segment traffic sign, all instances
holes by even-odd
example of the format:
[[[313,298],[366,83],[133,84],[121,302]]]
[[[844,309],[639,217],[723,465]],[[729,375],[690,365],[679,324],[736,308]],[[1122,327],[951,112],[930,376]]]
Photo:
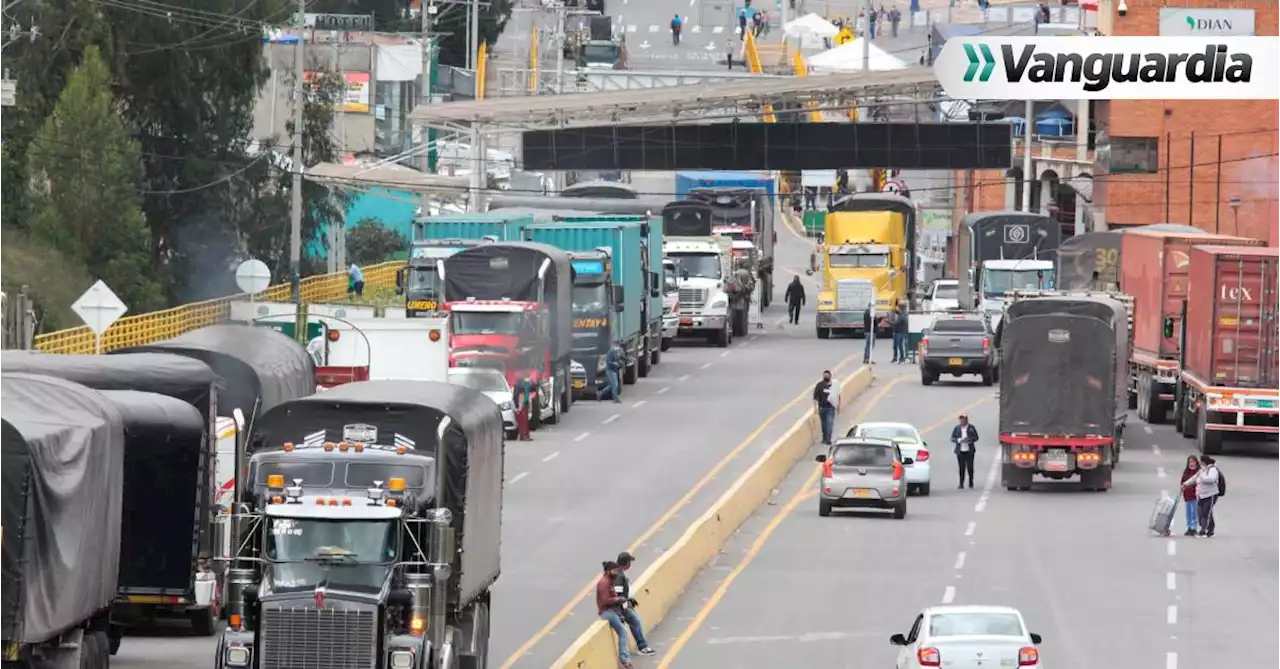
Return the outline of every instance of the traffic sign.
[[[76,313],[95,335],[95,350],[101,353],[101,335],[114,323],[127,312],[128,307],[102,280],[98,280],[71,305],[72,310]]]
[[[0,80],[0,106],[14,106],[16,103],[16,81],[8,79]]]
[[[374,28],[374,17],[370,15],[338,14],[325,14],[315,14],[314,28],[318,30],[326,30],[360,32],[372,32]]]
[[[250,259],[241,263],[237,268],[235,276],[237,286],[244,292],[253,295],[263,291],[270,285],[271,277],[270,271],[266,264],[256,259]]]
[[[292,339],[296,339],[295,335],[296,331],[296,324],[292,321],[257,321],[255,325],[261,327],[265,327],[273,329]],[[322,322],[314,321],[308,321],[305,332],[306,334],[304,342],[309,342],[318,337],[325,335],[326,327]]]

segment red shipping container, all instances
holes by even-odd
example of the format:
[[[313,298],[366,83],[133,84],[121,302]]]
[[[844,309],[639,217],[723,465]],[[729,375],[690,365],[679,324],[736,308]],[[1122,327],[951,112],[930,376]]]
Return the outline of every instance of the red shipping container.
[[[1120,289],[1134,298],[1134,350],[1156,358],[1177,360],[1179,351],[1177,339],[1183,302],[1187,293],[1190,248],[1195,245],[1265,246],[1265,241],[1207,233],[1201,234],[1133,229],[1121,233],[1120,274]],[[1164,317],[1170,317],[1174,319],[1173,338],[1164,337]]]
[[[1197,246],[1192,248],[1187,304],[1186,351],[1184,370],[1213,386],[1249,388],[1277,388],[1277,368],[1279,364],[1277,308],[1277,282],[1280,278],[1280,249],[1224,246]]]

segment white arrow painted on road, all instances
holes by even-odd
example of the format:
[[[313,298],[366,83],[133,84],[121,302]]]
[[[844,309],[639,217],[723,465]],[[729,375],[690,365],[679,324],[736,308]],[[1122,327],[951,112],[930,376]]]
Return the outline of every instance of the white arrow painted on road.
[[[715,26],[713,29],[713,33],[716,34],[721,34],[724,30],[724,26]]]
[[[638,47],[641,49],[647,49],[651,47],[650,43],[646,40],[639,44]]]
[[[705,48],[706,51],[715,51],[717,47],[713,44],[708,44]]]
[[[696,34],[697,33],[701,33],[702,30],[700,25],[696,25],[692,27],[691,32]]]

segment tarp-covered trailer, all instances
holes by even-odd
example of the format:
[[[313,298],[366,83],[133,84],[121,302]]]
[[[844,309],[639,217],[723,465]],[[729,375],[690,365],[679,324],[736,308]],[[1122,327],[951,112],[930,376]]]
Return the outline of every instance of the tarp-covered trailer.
[[[151,620],[161,614],[189,616],[194,631],[202,637],[213,634],[216,612],[212,604],[212,583],[203,584],[205,591],[197,594],[197,579],[213,581],[212,564],[200,564],[201,542],[208,522],[213,476],[210,449],[205,423],[198,411],[183,401],[156,393],[131,390],[104,390],[100,393],[113,402],[122,415],[126,441],[120,546],[119,597],[113,612],[113,623],[126,626]]]
[[[117,594],[125,443],[124,420],[113,402],[98,392],[78,384],[48,376],[6,373],[0,379],[0,500],[0,566],[0,618],[7,661],[30,662],[39,658],[43,666],[109,666],[110,642],[107,635],[111,605]]]
[[[1062,241],[1057,253],[1055,275],[1055,287],[1062,290],[1119,290],[1121,231],[1103,231],[1074,236]],[[1093,277],[1095,271],[1098,275],[1096,282]]]
[[[1010,489],[1029,489],[1034,473],[1058,480],[1078,475],[1085,489],[1107,490],[1111,485],[1111,471],[1118,461],[1127,413],[1127,375],[1130,332],[1125,304],[1104,296],[1063,296],[1025,299],[1009,305],[1000,342],[1001,351],[999,427],[1003,459],[1003,484]]]
[[[434,458],[444,462],[443,488],[428,476],[422,494],[453,513],[459,551],[450,580],[449,596],[452,610],[463,608],[484,594],[499,576],[504,458],[503,422],[497,406],[481,393],[460,386],[430,382],[386,380],[345,384],[313,396],[294,400],[265,413],[251,445],[253,453],[281,449],[284,442],[301,443],[307,435],[324,434],[320,441],[344,442],[346,430],[353,424],[375,428],[377,444],[407,445],[407,453]],[[352,475],[348,470],[332,480],[346,480]],[[433,464],[430,471],[440,473]]]
[[[637,197],[633,199],[588,197],[548,197],[536,195],[495,195],[488,199],[488,211],[492,211],[510,208],[525,208],[584,211],[615,215],[657,215],[666,203],[665,199],[650,197]]]
[[[662,226],[662,232],[665,239],[669,240],[674,237],[706,237],[712,235],[713,225],[713,210],[710,205],[702,202],[684,200],[670,202],[661,208]]]

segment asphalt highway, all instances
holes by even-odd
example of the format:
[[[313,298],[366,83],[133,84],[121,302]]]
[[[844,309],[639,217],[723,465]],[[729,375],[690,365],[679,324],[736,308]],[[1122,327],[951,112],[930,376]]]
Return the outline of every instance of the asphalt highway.
[[[868,419],[913,421],[932,446],[932,496],[911,498],[907,519],[849,511],[820,519],[815,498],[816,466],[810,458],[793,470],[773,505],[763,506],[732,540],[720,558],[701,574],[663,625],[649,634],[658,656],[637,663],[637,667],[747,669],[786,666],[860,669],[893,666],[897,650],[887,642],[890,634],[905,633],[921,608],[944,603],[1013,605],[1023,612],[1031,629],[1043,635],[1042,658],[1053,669],[1143,668],[1162,669],[1250,666],[1272,655],[1277,624],[1277,523],[1275,443],[1252,455],[1221,456],[1219,463],[1230,482],[1229,495],[1220,502],[1218,535],[1211,539],[1187,538],[1180,507],[1171,539],[1154,536],[1145,526],[1161,490],[1173,493],[1191,444],[1165,426],[1149,427],[1131,416],[1122,460],[1111,492],[1080,492],[1075,484],[1038,484],[1032,492],[1008,492],[999,485],[994,439],[998,404],[991,389],[966,380],[923,388],[914,367],[877,366],[878,385],[893,385],[866,413]],[[956,463],[946,442],[954,416],[964,406],[980,433],[976,489],[956,490]]]

